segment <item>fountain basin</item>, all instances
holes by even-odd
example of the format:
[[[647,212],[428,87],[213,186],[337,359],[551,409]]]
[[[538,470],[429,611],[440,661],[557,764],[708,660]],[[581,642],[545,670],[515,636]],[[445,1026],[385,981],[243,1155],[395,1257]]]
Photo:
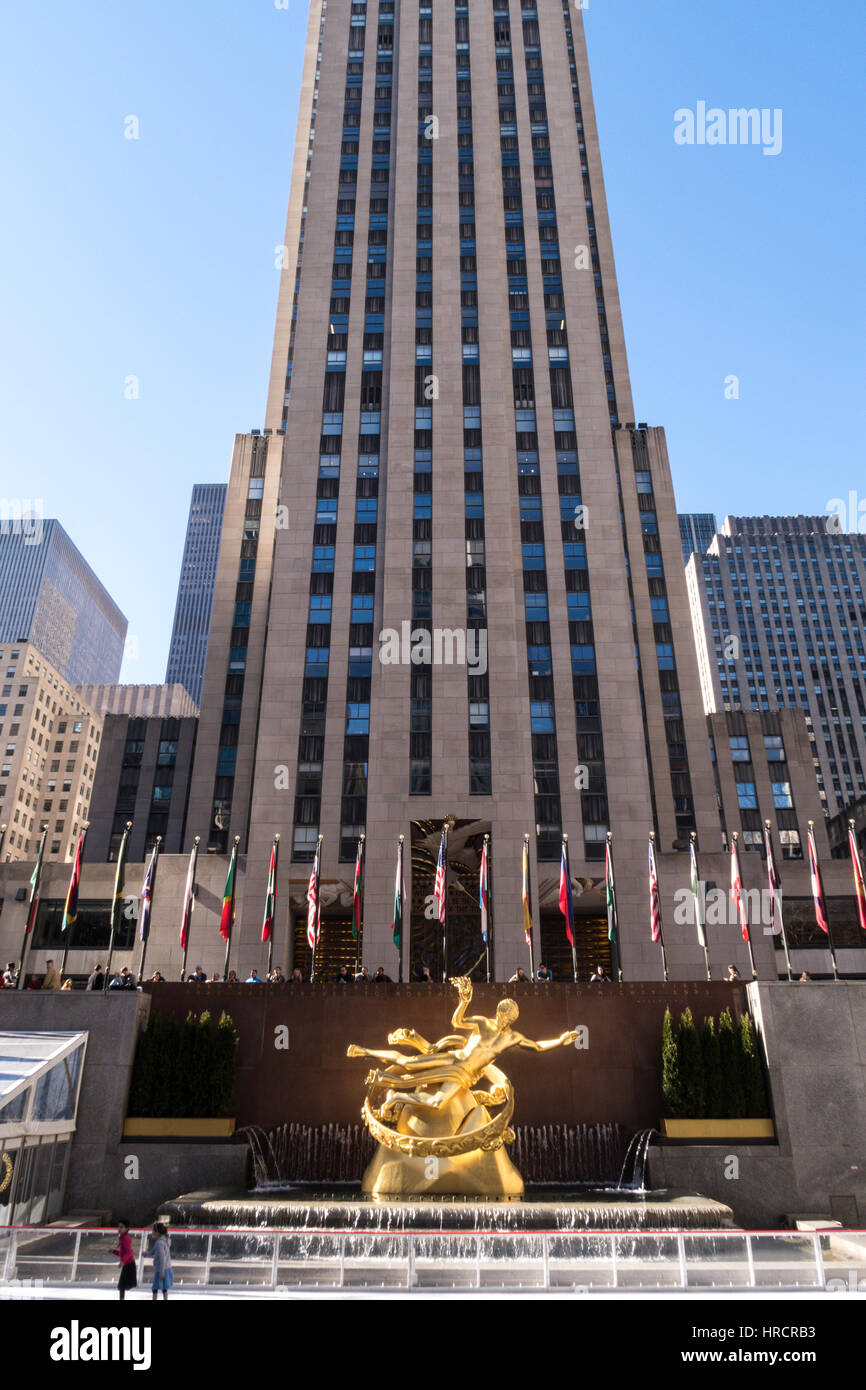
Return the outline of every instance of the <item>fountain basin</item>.
[[[727,1205],[695,1194],[665,1190],[638,1192],[586,1186],[563,1189],[529,1185],[524,1197],[501,1201],[435,1195],[417,1199],[379,1199],[362,1195],[358,1185],[346,1183],[323,1190],[296,1184],[266,1187],[242,1192],[224,1189],[186,1193],[160,1206],[160,1217],[176,1227],[265,1228],[315,1232],[475,1231],[480,1232],[712,1230],[734,1227],[733,1213]]]

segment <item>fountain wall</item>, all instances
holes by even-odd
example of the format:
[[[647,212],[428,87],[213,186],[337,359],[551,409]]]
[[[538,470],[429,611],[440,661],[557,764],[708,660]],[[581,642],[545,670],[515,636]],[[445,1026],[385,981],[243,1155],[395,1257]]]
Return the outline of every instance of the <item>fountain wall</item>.
[[[189,1009],[230,1012],[240,1036],[236,1118],[238,1126],[257,1125],[269,1130],[290,1122],[312,1126],[358,1124],[368,1064],[345,1057],[348,1041],[367,1047],[384,1047],[388,1032],[408,1025],[432,1040],[449,1032],[455,1001],[454,989],[446,986],[200,985],[172,983],[145,986],[156,1014],[182,1021]],[[743,985],[716,981],[685,983],[642,982],[619,985],[475,985],[472,1012],[493,1015],[497,1002],[508,993],[520,1004],[519,1030],[533,1039],[550,1039],[578,1026],[586,1030],[577,1047],[553,1050],[540,1066],[533,1054],[508,1053],[507,1069],[517,1092],[516,1124],[529,1126],[619,1124],[632,1133],[658,1124],[660,1116],[661,1028],[666,1006],[676,1013],[690,1006],[699,1028],[704,1017],[730,1006],[737,1017],[746,1004]]]

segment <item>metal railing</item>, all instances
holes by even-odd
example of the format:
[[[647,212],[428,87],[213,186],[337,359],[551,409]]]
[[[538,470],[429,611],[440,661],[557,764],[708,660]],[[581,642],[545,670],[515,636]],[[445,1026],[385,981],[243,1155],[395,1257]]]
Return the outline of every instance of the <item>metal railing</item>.
[[[170,1255],[177,1289],[291,1290],[302,1289],[482,1290],[518,1288],[589,1293],[622,1290],[823,1290],[830,1283],[866,1292],[866,1231],[592,1231],[475,1232],[173,1228]],[[47,1227],[0,1227],[0,1286],[19,1284],[109,1286],[116,1282],[119,1265],[110,1252],[118,1239],[114,1229]],[[150,1283],[149,1232],[134,1232],[139,1283]]]

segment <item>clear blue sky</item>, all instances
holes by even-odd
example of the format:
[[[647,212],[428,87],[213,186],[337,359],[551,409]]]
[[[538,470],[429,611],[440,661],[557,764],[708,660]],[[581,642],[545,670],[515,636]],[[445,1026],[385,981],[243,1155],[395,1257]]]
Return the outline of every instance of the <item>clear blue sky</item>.
[[[128,617],[140,656],[124,664],[125,681],[159,681],[164,673],[191,484],[226,479],[234,434],[262,424],[278,281],[273,249],[283,238],[307,8],[305,0],[278,11],[271,0],[152,0],[135,6],[112,0],[7,0],[1,34],[5,57],[0,168],[5,207],[0,240],[7,303],[0,352],[4,497],[42,497],[46,515],[58,516]],[[823,511],[829,498],[866,486],[854,418],[862,397],[864,300],[863,7],[846,0],[725,0],[592,0],[585,14],[638,419],[666,425],[680,509],[738,513]],[[783,151],[774,159],[757,148],[676,146],[673,112],[701,101],[722,107],[783,108]],[[732,373],[740,378],[740,400],[725,400],[724,381]],[[140,140],[124,139],[124,120],[132,114],[140,121]],[[124,382],[139,377],[139,400],[124,399]]]

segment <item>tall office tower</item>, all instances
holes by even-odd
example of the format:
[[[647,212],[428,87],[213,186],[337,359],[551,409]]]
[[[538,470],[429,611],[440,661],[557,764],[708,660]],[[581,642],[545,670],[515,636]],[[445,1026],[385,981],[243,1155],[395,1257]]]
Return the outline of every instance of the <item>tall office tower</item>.
[[[635,423],[582,22],[568,0],[481,3],[312,0],[265,432],[237,438],[229,486],[187,829],[223,854],[239,836],[251,906],[241,929],[253,933],[273,833],[281,834],[297,961],[305,961],[306,885],[320,835],[324,962],[355,954],[349,927],[356,842],[366,833],[365,959],[397,972],[390,931],[398,837],[404,835],[407,896],[404,965],[444,968],[444,936],[432,898],[442,824],[448,820],[448,970],[469,969],[482,951],[476,875],[484,833],[491,834],[496,977],[528,964],[520,919],[523,835],[529,835],[537,956],[572,973],[558,901],[562,834],[568,834],[581,969],[608,955],[603,885],[606,832],[615,834],[622,962],[628,979],[659,975],[659,956],[647,926],[647,831],[686,883],[690,830],[718,846],[718,823],[664,431]]]
[[[0,523],[0,642],[31,642],[68,683],[116,682],[120,672],[128,622],[58,521],[35,518]]]
[[[809,729],[824,814],[834,816],[866,791],[866,654],[863,635],[866,619],[866,536],[838,531],[829,517],[728,517],[706,555],[693,555],[686,571],[706,712],[803,709]]]
[[[226,484],[198,484],[193,488],[166,674],[166,684],[181,683],[198,706],[201,697],[226,494]]]
[[[707,550],[718,529],[714,514],[694,513],[679,513],[678,517],[684,562],[687,563],[692,553],[696,552],[702,554]]]

